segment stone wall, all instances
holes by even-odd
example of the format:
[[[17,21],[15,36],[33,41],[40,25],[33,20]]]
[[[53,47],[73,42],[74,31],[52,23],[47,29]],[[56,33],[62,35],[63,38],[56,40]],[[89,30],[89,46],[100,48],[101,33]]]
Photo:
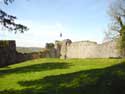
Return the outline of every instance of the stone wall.
[[[120,57],[120,55],[116,47],[116,42],[114,41],[106,42],[101,44],[97,44],[96,42],[89,41],[85,41],[73,42],[69,39],[65,39],[67,40],[60,41],[56,41],[55,44],[55,45],[52,43],[47,43],[46,46],[45,50],[42,52],[25,53],[20,53],[16,52],[16,45],[15,41],[12,40],[8,41],[3,41],[5,40],[0,41],[0,67],[6,66],[12,64],[24,61],[32,59],[41,58],[45,57],[50,58],[115,58]]]
[[[60,58],[67,58],[68,47],[69,47],[72,42],[70,39],[65,39],[67,40],[63,40],[61,43],[60,56]]]
[[[4,66],[15,63],[16,61],[16,57],[15,59],[16,55],[16,45],[14,40],[7,41],[5,40],[1,40],[0,43],[0,67]]]
[[[56,45],[52,43],[46,43],[46,48],[44,49],[48,50],[46,52],[46,57],[49,58],[57,58],[58,57],[57,52],[58,54],[58,50],[59,46],[56,50],[55,46],[56,48]]]
[[[16,55],[15,59],[16,57],[16,63],[22,62],[25,61],[39,58],[43,58],[46,57],[46,53],[44,52],[39,52],[25,53],[21,53],[17,52]]]
[[[116,43],[115,41],[105,42],[107,43],[98,44],[95,42],[90,41],[86,41],[72,42],[72,44],[70,40],[69,42],[69,38],[68,40],[64,40],[62,44],[61,51],[61,58],[115,58],[120,57],[120,53],[119,55],[117,48],[116,47]]]
[[[56,55],[57,58],[60,58],[61,54],[61,52],[62,42],[60,41],[55,41],[55,45]]]
[[[17,63],[29,60],[34,59],[40,58],[51,57],[55,58],[56,56],[56,51],[54,47],[51,48],[42,52],[38,52],[26,53],[20,53],[16,51],[16,42],[13,40],[1,40],[0,43],[0,67],[1,67]]]

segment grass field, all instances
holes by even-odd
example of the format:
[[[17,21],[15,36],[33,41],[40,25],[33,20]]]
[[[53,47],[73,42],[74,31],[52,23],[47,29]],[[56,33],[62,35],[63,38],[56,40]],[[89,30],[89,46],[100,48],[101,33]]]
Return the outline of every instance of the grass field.
[[[125,94],[125,59],[69,59],[65,60],[55,59],[35,59],[37,60],[33,60],[24,62],[18,64],[12,65],[2,68],[0,68],[0,94]]]

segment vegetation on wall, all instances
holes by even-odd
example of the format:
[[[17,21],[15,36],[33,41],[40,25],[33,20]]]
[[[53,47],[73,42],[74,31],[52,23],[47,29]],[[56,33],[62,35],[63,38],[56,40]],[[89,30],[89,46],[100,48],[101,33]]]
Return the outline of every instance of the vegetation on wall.
[[[109,8],[109,14],[111,18],[110,31],[109,29],[108,35],[110,35],[110,38],[113,39],[114,39],[114,38],[118,40],[117,45],[119,49],[120,53],[122,57],[125,57],[125,0],[114,0],[114,3],[113,1]]]
[[[18,31],[22,33],[23,33],[23,32],[28,30],[28,27],[24,25],[16,23],[15,20],[18,18],[15,16],[11,15],[7,13],[3,10],[0,8],[0,25],[4,27],[8,30],[13,31],[15,31],[15,33]],[[3,1],[5,5],[7,5],[14,2],[14,0],[1,0]]]

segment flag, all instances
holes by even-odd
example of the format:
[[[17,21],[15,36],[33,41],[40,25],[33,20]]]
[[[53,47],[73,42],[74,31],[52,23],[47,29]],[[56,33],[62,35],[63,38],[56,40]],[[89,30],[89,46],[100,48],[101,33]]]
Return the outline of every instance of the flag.
[[[62,37],[62,33],[60,33],[60,37]]]

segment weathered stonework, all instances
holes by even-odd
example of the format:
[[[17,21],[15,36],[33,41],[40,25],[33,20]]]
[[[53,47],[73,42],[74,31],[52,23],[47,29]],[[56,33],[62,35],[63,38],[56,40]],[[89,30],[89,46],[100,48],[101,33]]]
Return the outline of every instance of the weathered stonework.
[[[16,45],[14,40],[6,41],[7,40],[4,40],[0,41],[0,67],[4,66],[15,63],[16,59],[15,56],[16,58]]]
[[[0,43],[0,67],[2,67],[13,64],[29,60],[39,58],[47,57],[51,57],[55,58],[56,56],[56,51],[54,47],[51,48],[47,51],[39,52],[25,53],[20,53],[16,51],[16,42],[13,40],[1,40]]]
[[[67,39],[63,41],[61,47],[60,54],[61,52],[60,58],[67,58],[68,46],[71,46],[69,45],[73,42],[71,40]]]
[[[116,46],[116,41],[112,41],[103,43],[101,44],[97,44],[96,42],[88,41],[83,41],[73,42],[69,39],[65,39],[67,40],[60,41],[56,41],[55,44],[51,43],[48,43],[46,46],[45,50],[42,52],[23,53],[20,53],[16,51],[16,44],[14,40],[6,41],[2,40],[1,42],[0,40],[0,67],[6,66],[12,64],[24,61],[32,59],[41,58],[45,57],[50,58],[65,58],[63,59],[70,58],[116,58],[120,57],[120,55]]]
[[[120,55],[117,48],[116,47],[116,42],[114,41],[106,42],[101,44],[97,44],[96,42],[89,41],[85,41],[71,42],[71,40],[67,39],[68,40],[64,40],[62,43],[60,53],[61,53],[61,57],[59,58],[115,58],[120,57]]]

